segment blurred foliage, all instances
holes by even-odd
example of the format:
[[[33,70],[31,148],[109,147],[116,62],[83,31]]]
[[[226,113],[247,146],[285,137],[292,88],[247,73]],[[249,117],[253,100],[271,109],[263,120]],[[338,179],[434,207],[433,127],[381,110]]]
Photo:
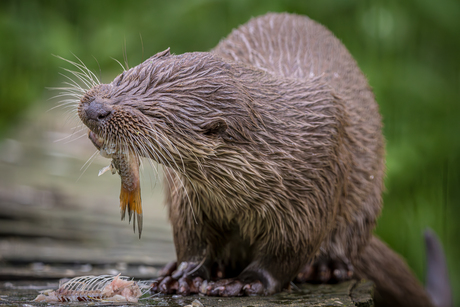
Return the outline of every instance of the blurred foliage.
[[[67,64],[51,55],[55,54],[71,60],[76,54],[96,73],[103,72],[102,81],[109,82],[121,69],[112,58],[122,59],[125,51],[131,67],[151,55],[168,47],[177,54],[189,51],[206,51],[213,47],[235,27],[246,22],[249,18],[271,11],[284,11],[307,15],[325,25],[341,39],[356,59],[373,87],[384,118],[388,157],[385,205],[377,230],[379,235],[406,258],[419,277],[423,280],[425,262],[422,232],[425,227],[432,227],[441,238],[447,255],[454,290],[460,290],[460,251],[458,240],[460,225],[455,218],[460,216],[460,39],[460,2],[453,0],[363,1],[341,0],[306,1],[188,0],[171,1],[2,1],[0,5],[0,135],[22,123],[19,118],[26,108],[49,95],[44,87],[57,86],[64,80],[58,74],[61,66],[69,68]]]

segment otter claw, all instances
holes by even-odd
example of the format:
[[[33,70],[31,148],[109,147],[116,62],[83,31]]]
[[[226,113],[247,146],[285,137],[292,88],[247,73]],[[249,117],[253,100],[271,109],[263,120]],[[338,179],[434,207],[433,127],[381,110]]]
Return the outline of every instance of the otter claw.
[[[222,286],[214,288],[213,287],[212,285],[209,285],[206,290],[206,294],[209,296],[221,296],[223,292],[225,289],[226,288]]]
[[[177,262],[175,261],[173,261],[169,263],[162,268],[159,273],[159,276],[163,277],[169,275],[170,275],[175,271],[177,267]]]
[[[246,295],[250,296],[261,295],[263,294],[264,290],[263,284],[259,281],[258,280],[246,285],[243,288],[244,291]]]
[[[177,294],[180,294],[185,296],[190,294],[190,285],[192,282],[190,279],[183,277],[182,278],[178,280],[179,288],[178,286]]]

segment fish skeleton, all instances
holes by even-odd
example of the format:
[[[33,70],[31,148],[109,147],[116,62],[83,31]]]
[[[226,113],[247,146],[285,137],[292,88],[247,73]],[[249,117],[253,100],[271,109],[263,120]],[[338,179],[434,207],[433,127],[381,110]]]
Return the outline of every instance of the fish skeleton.
[[[140,296],[143,295],[138,283],[125,277],[119,275],[115,276],[104,275],[98,276],[87,276],[77,277],[70,280],[59,286],[58,290],[47,290],[43,291],[35,298],[34,302],[66,302],[89,301],[122,302],[132,302],[137,303]]]

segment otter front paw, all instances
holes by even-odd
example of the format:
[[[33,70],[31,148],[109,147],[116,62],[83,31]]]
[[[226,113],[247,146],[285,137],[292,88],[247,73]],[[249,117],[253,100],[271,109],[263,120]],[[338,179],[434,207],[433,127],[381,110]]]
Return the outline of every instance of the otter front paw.
[[[150,291],[152,293],[176,294],[185,295],[199,293],[203,282],[203,278],[199,276],[193,276],[189,275],[200,269],[200,263],[190,262],[182,262],[178,267],[176,262],[171,262],[164,267],[160,272],[160,277],[158,278],[152,283]]]
[[[337,283],[349,280],[353,277],[353,267],[350,262],[346,259],[335,259],[325,258],[321,257],[316,261],[312,264],[305,265],[295,278],[295,282],[304,283]]]
[[[182,277],[178,279],[175,279],[170,276],[165,277],[161,277],[154,281],[151,286],[150,292],[152,293],[177,294],[186,296],[187,295],[200,293],[200,289],[203,282],[203,279],[200,277]]]
[[[237,278],[232,279],[222,279],[215,282],[203,282],[201,289],[201,293],[211,296],[220,296],[227,297],[242,296],[246,295],[248,296],[263,295],[265,290],[263,284],[258,280],[250,282],[243,282]]]
[[[160,277],[152,282],[150,292],[157,293],[187,295],[200,293],[211,296],[244,296],[261,295],[265,294],[265,289],[261,281],[255,280],[248,281],[247,279],[241,280],[237,278],[226,279],[222,277],[224,272],[218,269],[214,277],[219,279],[211,282],[209,272],[202,265],[202,263],[190,262],[182,262],[178,267],[177,262],[171,262],[164,267],[160,272]]]

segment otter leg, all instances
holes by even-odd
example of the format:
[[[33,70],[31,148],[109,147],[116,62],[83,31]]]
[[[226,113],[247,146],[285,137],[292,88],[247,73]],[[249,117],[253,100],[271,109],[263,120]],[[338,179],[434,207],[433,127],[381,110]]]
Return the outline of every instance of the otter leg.
[[[210,268],[210,263],[204,255],[202,251],[197,250],[193,251],[189,249],[184,249],[185,245],[180,246],[180,244],[176,243],[176,252],[178,256],[178,261],[175,261],[168,264],[160,271],[160,276],[152,283],[150,291],[152,293],[157,293],[159,292],[167,294],[178,293],[176,294],[187,295],[195,293],[199,293],[203,280],[209,280],[211,275]],[[197,238],[183,237],[183,239],[188,238],[192,240]],[[178,241],[175,235],[175,242],[179,242]],[[201,257],[202,261],[198,261]]]
[[[160,273],[160,277],[155,280],[151,286],[151,292],[155,293],[159,292],[168,294],[175,293],[186,295],[193,293],[198,293],[203,280],[209,279],[211,274],[210,269],[211,264],[205,255],[208,255],[206,238],[203,236],[205,223],[195,223],[193,217],[196,211],[192,212],[191,206],[189,200],[175,190],[181,187],[178,177],[171,172],[165,167],[165,178],[164,182],[166,195],[166,202],[169,207],[169,216],[173,229],[173,235],[176,252],[177,260],[166,265]],[[197,219],[202,217],[196,216]]]

